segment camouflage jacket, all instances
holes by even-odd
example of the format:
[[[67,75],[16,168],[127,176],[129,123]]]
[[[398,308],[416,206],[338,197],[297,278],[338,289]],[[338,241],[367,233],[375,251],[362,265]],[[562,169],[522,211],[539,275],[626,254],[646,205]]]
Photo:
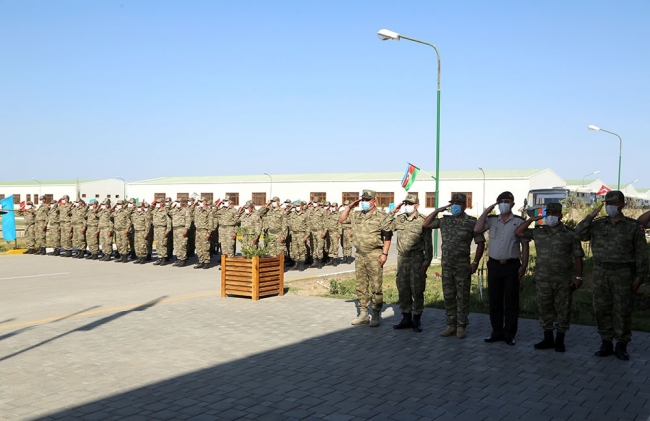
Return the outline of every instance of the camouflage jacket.
[[[290,222],[290,229],[292,233],[306,233],[309,229],[307,215],[305,211],[299,212],[292,212],[289,222]]]
[[[29,209],[31,210],[27,210],[19,212],[20,214],[24,219],[24,220],[26,227],[29,227],[35,225],[36,221],[36,217],[37,215],[35,210],[33,209]]]
[[[238,220],[238,216],[237,212],[234,207],[225,207],[219,209],[216,214],[217,218],[217,222],[218,226],[233,227],[237,224]]]
[[[57,205],[56,207],[56,204],[54,208],[50,208],[48,212],[48,224],[60,224],[60,213]]]
[[[409,216],[403,213],[396,215],[392,213],[386,216],[387,219],[385,223],[397,238],[397,247],[398,253],[422,252],[425,257],[424,265],[429,266],[433,256],[432,233],[432,229],[423,227],[423,223],[426,217],[416,211],[415,213]]]
[[[469,262],[471,251],[470,245],[473,239],[476,244],[486,241],[483,234],[475,234],[474,229],[477,219],[464,213],[459,219],[450,215],[446,215],[441,218],[434,219],[431,226],[432,229],[441,229],[441,234],[442,242],[441,246],[443,263],[447,262],[462,263]]]
[[[40,205],[36,211],[36,213],[35,217],[36,221],[39,225],[44,226],[47,224],[48,218],[49,207],[46,205]]]
[[[285,215],[284,210],[280,208],[262,208],[261,213],[265,226],[269,233],[270,233],[277,237],[279,236],[286,237],[288,228],[287,219]]]
[[[369,212],[361,211],[351,211],[348,217],[351,221],[353,237],[352,242],[358,253],[366,254],[374,250],[383,250],[384,240],[392,237],[392,233],[390,229],[390,225],[387,221],[386,214],[377,208],[373,210]]]
[[[140,231],[149,232],[152,222],[152,218],[150,213],[146,211],[134,211],[131,215],[131,220],[134,230],[140,232]]]
[[[191,211],[186,207],[181,208],[174,208],[171,213],[172,223],[172,227],[175,229],[183,229],[188,230],[191,226],[192,222]]]
[[[307,211],[307,214],[309,229],[314,232],[323,232],[326,230],[325,225],[325,215],[323,210],[320,206]]]
[[[335,236],[340,236],[342,232],[341,223],[339,223],[339,219],[340,215],[338,211],[332,211],[326,214],[326,218],[325,223],[327,231],[329,231],[330,236],[334,235]]]
[[[122,209],[117,209],[113,210],[113,215],[114,229],[117,231],[128,231],[131,226],[131,212],[124,208],[120,208]]]
[[[92,210],[88,210],[86,214],[86,225],[88,226],[97,227],[99,226],[100,218],[100,214],[99,210],[96,211]]]
[[[86,206],[80,206],[72,209],[72,213],[71,224],[76,227],[86,227],[86,220],[87,210]]]
[[[101,209],[97,212],[99,216],[99,229],[106,229],[113,230],[113,210],[109,207],[105,209]]]
[[[250,213],[245,213],[238,214],[238,221],[241,227],[248,229],[248,235],[255,236],[260,236],[262,229],[262,222],[259,213],[257,211]]]
[[[60,222],[62,224],[70,224],[71,222],[72,217],[73,207],[71,203],[67,203],[64,205],[60,205],[58,206]]]
[[[208,209],[196,208],[194,212],[194,223],[196,228],[198,229],[212,231],[215,229],[215,221],[213,211]]]
[[[584,257],[584,251],[573,229],[561,224],[556,230],[546,225],[540,226],[526,230],[523,237],[534,241],[537,255],[536,261],[535,276],[536,280],[557,279],[555,278],[563,279],[572,274],[574,266],[574,258]]]
[[[171,231],[171,219],[169,215],[168,209],[164,207],[160,207],[162,208],[157,208],[152,211],[152,220],[154,227],[165,227],[165,231],[167,232]]]

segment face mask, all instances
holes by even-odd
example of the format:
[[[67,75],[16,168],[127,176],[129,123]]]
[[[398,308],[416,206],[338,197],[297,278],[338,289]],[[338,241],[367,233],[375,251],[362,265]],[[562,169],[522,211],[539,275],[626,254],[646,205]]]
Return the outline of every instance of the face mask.
[[[366,211],[370,210],[370,203],[367,201],[364,201],[360,202],[361,209],[362,211]]]
[[[244,212],[247,214],[250,214],[250,209],[248,208],[246,208]]]
[[[92,210],[93,208],[92,204],[91,206],[90,204],[87,208],[88,210]]]
[[[414,210],[414,205],[403,205],[403,211],[405,214],[410,215]]]
[[[117,205],[116,208],[116,210],[119,210],[123,207],[121,205]]]
[[[105,205],[101,205],[101,209],[103,210],[107,208],[106,207]]]
[[[338,209],[341,213],[345,208],[344,206],[343,206]]]
[[[606,205],[606,212],[608,216],[613,217],[617,216],[619,213],[618,206],[612,205]]]
[[[450,207],[450,210],[453,216],[458,216],[462,214],[462,206],[460,205],[455,204]]]
[[[137,208],[138,213],[139,212],[142,212],[143,210],[143,208]]]
[[[277,208],[278,207],[278,203],[276,202],[272,202],[272,206],[273,208]]]
[[[559,217],[557,216],[550,215],[546,216],[546,223],[549,227],[553,227],[559,224]]]
[[[329,211],[329,207],[325,206],[323,209],[327,211],[328,209]]]
[[[313,206],[315,208],[316,208],[320,205],[318,203],[314,203]]]
[[[50,205],[50,208],[55,208],[55,205]]]
[[[499,203],[498,205],[500,213],[502,214],[506,214],[510,211],[511,207],[512,206],[508,203]]]

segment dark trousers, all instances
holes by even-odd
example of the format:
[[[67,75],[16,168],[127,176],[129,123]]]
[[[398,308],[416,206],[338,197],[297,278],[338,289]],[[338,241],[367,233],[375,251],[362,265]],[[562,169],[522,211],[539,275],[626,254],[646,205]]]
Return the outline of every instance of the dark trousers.
[[[488,264],[488,287],[490,314],[490,318],[493,336],[502,337],[506,339],[513,339],[517,332],[519,305],[519,285],[518,270],[521,265],[520,261],[516,259],[507,260],[505,264],[501,264],[498,260],[489,259]]]

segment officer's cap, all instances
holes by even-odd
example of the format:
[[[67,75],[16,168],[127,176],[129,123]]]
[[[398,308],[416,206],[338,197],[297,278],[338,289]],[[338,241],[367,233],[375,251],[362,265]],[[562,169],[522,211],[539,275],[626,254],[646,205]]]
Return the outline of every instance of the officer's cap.
[[[376,190],[364,189],[362,193],[362,199],[370,200],[371,199],[375,198],[376,194]]]
[[[562,211],[562,204],[560,203],[555,202],[553,203],[548,203],[546,206],[546,210],[549,211],[556,211],[561,213]]]
[[[617,190],[613,190],[606,193],[605,198],[605,202],[617,202],[624,203],[625,201],[625,197],[623,193],[621,191]]]
[[[451,198],[450,203],[455,201],[460,202],[466,203],[466,195],[462,193],[454,193]]]
[[[514,197],[512,193],[508,191],[506,191],[502,193],[497,197],[497,202],[499,202],[504,199],[509,199],[513,201],[514,201]]]
[[[419,204],[419,199],[417,195],[413,194],[407,194],[407,195],[404,201],[405,202],[413,204]]]

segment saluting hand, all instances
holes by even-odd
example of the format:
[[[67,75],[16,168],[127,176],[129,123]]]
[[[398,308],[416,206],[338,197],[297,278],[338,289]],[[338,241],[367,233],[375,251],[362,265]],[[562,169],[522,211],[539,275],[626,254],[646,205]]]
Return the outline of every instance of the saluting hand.
[[[494,209],[498,204],[498,202],[495,202],[495,203],[489,206],[485,209],[484,213],[489,213],[493,211]]]
[[[361,198],[359,198],[357,199],[349,205],[351,207],[349,208],[353,208],[357,206],[358,206],[359,202],[360,204]]]
[[[600,212],[603,206],[603,202],[602,202],[594,209],[595,210],[591,212],[590,216],[593,218],[595,218]]]

